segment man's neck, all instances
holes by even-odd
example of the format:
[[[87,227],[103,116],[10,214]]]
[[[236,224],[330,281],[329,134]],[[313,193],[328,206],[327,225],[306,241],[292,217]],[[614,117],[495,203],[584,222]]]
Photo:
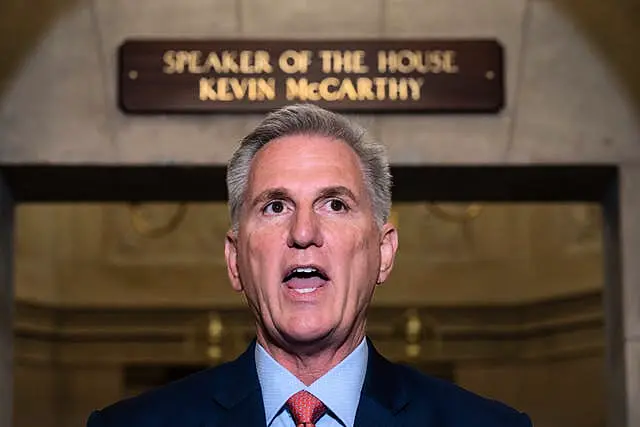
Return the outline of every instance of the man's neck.
[[[311,384],[324,375],[348,356],[357,348],[364,338],[364,331],[355,336],[349,337],[343,342],[336,345],[323,345],[319,344],[295,348],[280,346],[266,339],[263,335],[259,333],[257,339],[259,344],[281,365],[295,376],[307,386]]]

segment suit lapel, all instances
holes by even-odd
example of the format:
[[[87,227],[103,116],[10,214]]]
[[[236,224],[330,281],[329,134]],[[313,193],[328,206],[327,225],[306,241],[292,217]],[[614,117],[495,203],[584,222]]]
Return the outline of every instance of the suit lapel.
[[[255,339],[248,348],[239,358],[223,367],[216,383],[212,385],[213,404],[223,408],[212,421],[207,421],[203,427],[209,427],[266,426],[266,419],[261,390],[255,364]]]
[[[359,403],[354,426],[357,427],[390,427],[398,425],[398,421],[392,412],[380,405],[377,401],[366,395],[362,395]]]
[[[399,426],[398,412],[405,407],[409,400],[409,395],[406,384],[402,382],[393,364],[379,354],[369,339],[367,339],[369,353],[367,370],[359,404],[356,414],[355,427],[390,426]]]
[[[266,426],[266,419],[261,392],[260,394],[259,390],[253,392],[236,405],[228,409],[226,415],[220,424],[221,427],[255,426],[256,427]]]

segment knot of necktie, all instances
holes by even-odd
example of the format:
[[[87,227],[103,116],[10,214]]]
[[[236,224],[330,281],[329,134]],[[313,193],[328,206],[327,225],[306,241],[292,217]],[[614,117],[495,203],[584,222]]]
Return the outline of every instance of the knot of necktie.
[[[312,394],[304,390],[302,390],[290,397],[287,402],[287,406],[295,422],[297,427],[315,427],[315,423],[323,416],[327,409],[325,405],[316,397]]]

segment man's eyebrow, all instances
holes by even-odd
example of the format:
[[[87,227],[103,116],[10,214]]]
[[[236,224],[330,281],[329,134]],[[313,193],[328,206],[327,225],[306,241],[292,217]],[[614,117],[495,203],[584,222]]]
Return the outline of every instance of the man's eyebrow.
[[[344,186],[332,186],[334,187],[329,187],[322,189],[320,193],[320,197],[322,198],[341,197],[339,196],[345,197],[345,196],[357,202],[357,199],[352,191],[348,188]]]
[[[256,196],[250,203],[251,207],[255,207],[256,205],[264,203],[271,200],[282,199],[290,198],[288,192],[283,188],[271,188],[263,191]]]

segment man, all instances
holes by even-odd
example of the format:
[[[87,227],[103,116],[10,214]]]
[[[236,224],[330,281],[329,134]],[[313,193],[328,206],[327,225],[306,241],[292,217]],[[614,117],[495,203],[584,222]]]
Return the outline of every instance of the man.
[[[232,227],[226,237],[225,252],[228,273],[233,289],[243,293],[255,317],[257,337],[244,354],[232,362],[202,372],[140,396],[120,402],[90,415],[88,427],[221,427],[225,426],[322,427],[424,426],[443,427],[530,427],[529,417],[513,409],[384,359],[365,336],[366,314],[375,288],[389,277],[398,245],[397,230],[387,221],[391,205],[391,178],[384,148],[343,117],[311,105],[293,105],[270,114],[251,134],[244,138],[228,165],[227,180]]]

